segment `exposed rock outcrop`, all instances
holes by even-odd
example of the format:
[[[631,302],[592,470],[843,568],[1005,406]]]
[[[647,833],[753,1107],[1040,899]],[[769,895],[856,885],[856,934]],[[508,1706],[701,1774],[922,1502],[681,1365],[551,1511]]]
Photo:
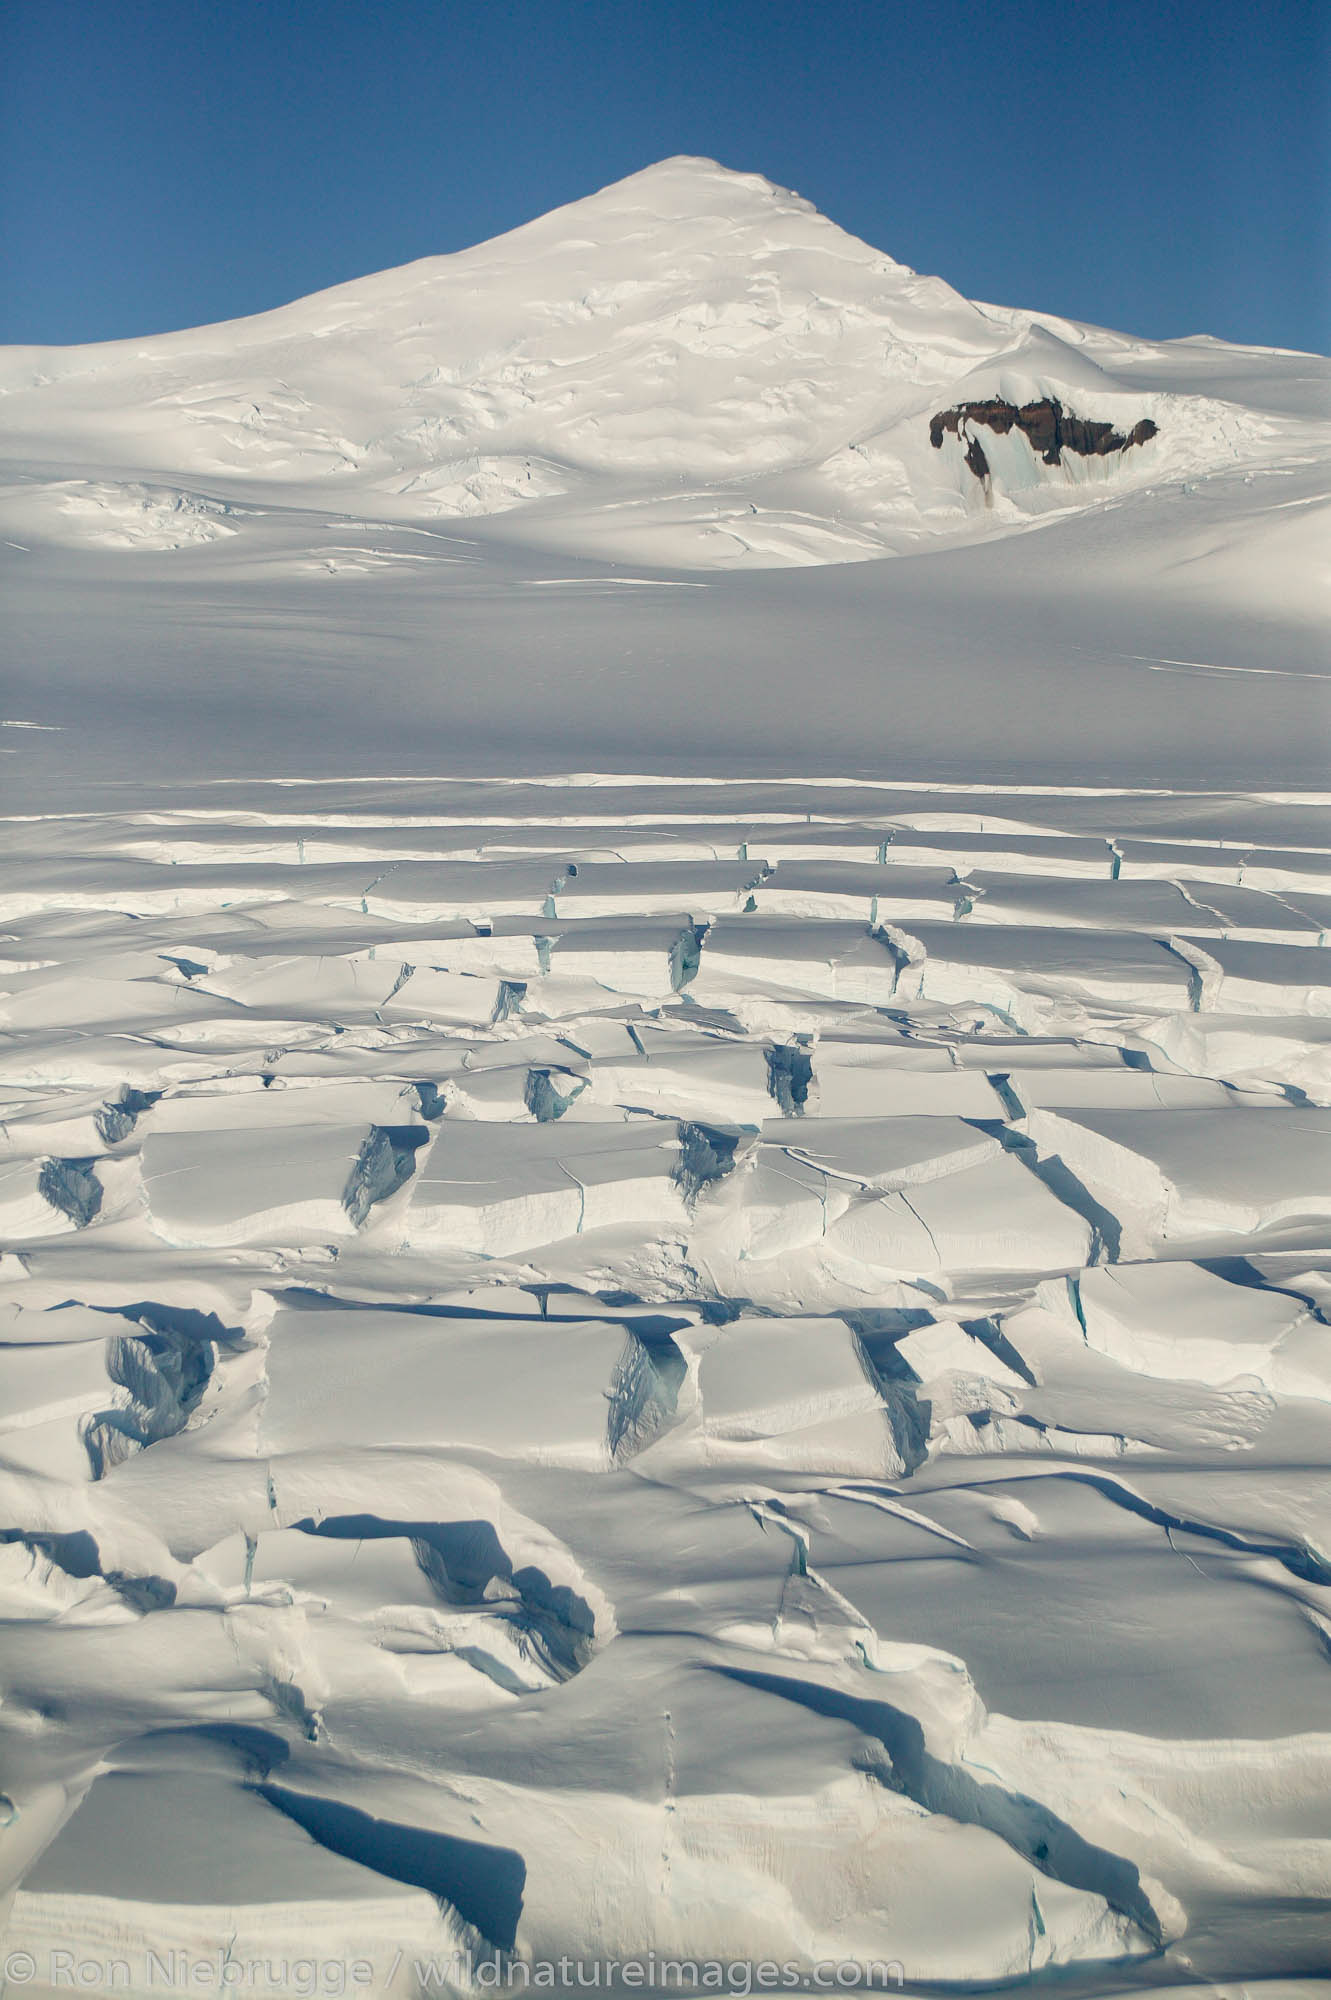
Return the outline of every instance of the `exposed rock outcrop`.
[[[1108,456],[1138,446],[1157,434],[1157,424],[1143,417],[1128,433],[1119,432],[1110,422],[1080,418],[1050,397],[1019,406],[998,398],[966,403],[935,414],[930,421],[930,443],[940,449],[946,434],[956,435],[966,446],[966,463],[978,479],[986,480],[990,470],[987,456],[974,430],[982,425],[1001,437],[1015,428],[1021,431],[1046,465],[1060,465],[1064,450],[1083,456]]]

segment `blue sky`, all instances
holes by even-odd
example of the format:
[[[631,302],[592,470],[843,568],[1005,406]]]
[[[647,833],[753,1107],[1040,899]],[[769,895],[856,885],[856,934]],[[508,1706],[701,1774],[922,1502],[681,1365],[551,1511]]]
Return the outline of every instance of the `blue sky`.
[[[133,335],[249,313],[360,274],[484,239],[672,153],[700,153],[798,189],[846,229],[975,297],[1035,307],[1163,338],[1202,330],[1236,340],[1327,350],[1331,338],[1331,5],[1315,0],[759,0],[208,0],[7,0],[0,27],[0,182],[3,186],[1,340],[61,342]]]

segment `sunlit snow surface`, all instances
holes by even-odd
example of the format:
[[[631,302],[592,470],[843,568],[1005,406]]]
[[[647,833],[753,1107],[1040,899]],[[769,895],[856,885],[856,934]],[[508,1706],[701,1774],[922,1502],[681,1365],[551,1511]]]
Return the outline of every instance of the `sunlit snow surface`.
[[[10,1951],[143,1961],[148,1949],[372,1959],[377,1992],[408,1995],[451,1954],[825,1964],[900,1963],[907,1984],[1021,1989],[1062,1967],[1079,1995],[1201,1981],[1284,1995],[1326,1973],[1331,1912],[1331,827],[1323,625],[1326,363],[1197,341],[1160,346],[968,302],[867,249],[767,182],[675,161],[505,239],[222,329],[3,359],[3,560],[14,635],[1,741],[10,861],[1,893],[0,1838]],[[930,411],[986,395],[1057,396],[1084,416],[1160,425],[1131,460],[1068,471],[995,450],[992,495],[926,435]]]

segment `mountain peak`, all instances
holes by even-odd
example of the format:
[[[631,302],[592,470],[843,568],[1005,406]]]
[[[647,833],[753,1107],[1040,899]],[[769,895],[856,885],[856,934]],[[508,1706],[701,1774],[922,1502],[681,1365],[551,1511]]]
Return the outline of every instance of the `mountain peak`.
[[[681,154],[662,159],[609,184],[585,200],[598,201],[604,197],[648,195],[653,206],[683,217],[717,203],[743,208],[755,204],[788,207],[799,212],[817,213],[815,206],[793,191],[757,173],[733,169],[709,157]]]
[[[711,256],[723,242],[738,271],[747,259],[769,260],[784,251],[818,249],[884,270],[903,271],[907,268],[846,232],[802,196],[756,173],[740,171],[703,156],[675,155],[654,163],[456,256],[477,261],[519,244],[525,253],[543,256],[574,241],[599,264],[612,265],[630,245],[632,257],[677,261],[700,252]]]
[[[843,231],[797,193],[710,159],[684,154],[657,162],[491,241],[354,281],[247,320],[105,347],[11,353],[0,370],[3,428],[42,441],[42,461],[106,492],[89,516],[65,495],[53,498],[60,532],[109,508],[133,546],[145,506],[161,535],[214,534],[229,505],[299,504],[398,519],[513,517],[493,531],[682,567],[859,559],[1029,526],[1036,517],[1243,456],[1259,439],[1250,418],[1187,390],[1186,358],[1060,321],[974,303]]]

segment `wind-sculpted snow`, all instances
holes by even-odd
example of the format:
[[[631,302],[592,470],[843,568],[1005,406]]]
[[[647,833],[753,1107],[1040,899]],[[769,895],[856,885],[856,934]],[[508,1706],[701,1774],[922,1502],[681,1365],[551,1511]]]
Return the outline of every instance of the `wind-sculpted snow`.
[[[19,1948],[368,1955],[385,1994],[421,1991],[413,1964],[465,1948],[518,1961],[642,1957],[900,1964],[904,1982],[987,1989],[1063,1966],[1090,1995],[1176,1979],[1271,1981],[1322,1972],[1331,1881],[1331,1489],[1326,1438],[1331,1391],[1331,987],[1318,905],[1331,873],[1331,815],[1318,800],[1082,794],[740,786],[493,788],[441,781],[356,806],[269,789],[264,806],[132,810],[14,822],[4,946],[0,1542],[8,1931]]]

